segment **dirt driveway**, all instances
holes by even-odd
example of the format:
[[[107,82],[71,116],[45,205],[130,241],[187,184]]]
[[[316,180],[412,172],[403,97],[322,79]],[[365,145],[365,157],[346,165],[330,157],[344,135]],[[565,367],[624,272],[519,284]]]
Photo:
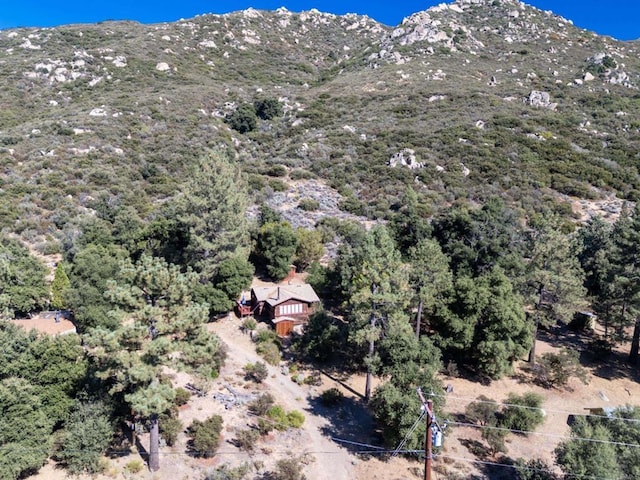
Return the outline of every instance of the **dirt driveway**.
[[[271,441],[270,449],[279,452],[275,455],[269,454],[264,460],[259,453],[256,458],[269,463],[274,463],[275,457],[286,458],[287,443],[292,443],[289,456],[305,456],[313,460],[305,468],[305,474],[308,480],[347,480],[355,478],[354,467],[358,460],[346,450],[330,439],[326,433],[332,429],[327,418],[313,414],[315,407],[311,402],[312,397],[320,393],[320,389],[298,384],[291,380],[290,376],[283,374],[280,367],[268,366],[269,376],[263,383],[266,388],[274,397],[277,403],[289,410],[298,410],[304,413],[305,421],[300,432],[289,432],[289,434],[277,434]],[[255,345],[246,334],[241,333],[239,320],[232,315],[209,325],[209,329],[220,337],[228,347],[228,355],[226,364],[222,373],[222,377],[242,370],[243,365],[263,360],[255,353]],[[288,438],[293,436],[294,442],[287,442]]]

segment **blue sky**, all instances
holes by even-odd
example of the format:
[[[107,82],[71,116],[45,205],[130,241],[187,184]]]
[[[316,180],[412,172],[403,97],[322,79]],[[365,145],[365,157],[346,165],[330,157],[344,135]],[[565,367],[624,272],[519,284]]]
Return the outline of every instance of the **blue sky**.
[[[221,13],[253,7],[259,9],[273,9],[283,6],[292,11],[308,10],[314,8],[325,12],[366,14],[382,23],[395,26],[406,16],[439,3],[444,0],[401,0],[396,2],[385,0],[182,0],[0,0],[0,29],[22,26],[51,26],[73,23],[92,23],[105,20],[134,20],[145,23],[172,21],[182,18],[189,18],[202,13]],[[623,40],[640,39],[640,0],[527,0],[529,4],[545,10],[549,10],[573,21],[575,25]]]

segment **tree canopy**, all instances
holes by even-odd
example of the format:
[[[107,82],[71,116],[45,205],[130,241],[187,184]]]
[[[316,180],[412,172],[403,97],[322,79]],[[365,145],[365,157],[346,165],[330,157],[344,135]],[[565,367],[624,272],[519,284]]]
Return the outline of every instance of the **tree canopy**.
[[[21,378],[12,377],[0,380],[0,409],[3,413],[0,417],[0,477],[9,480],[16,480],[29,472],[38,470],[45,462],[49,456],[52,440],[51,434],[54,424],[53,419],[49,418],[42,406],[42,398],[36,393],[33,385]]]
[[[247,259],[249,252],[249,236],[246,212],[248,199],[246,183],[238,167],[219,152],[210,152],[207,156],[201,157],[193,168],[193,173],[180,195],[175,200],[179,220],[184,226],[188,236],[188,243],[186,247],[186,263],[199,273],[203,281],[209,281],[213,279],[221,262],[236,256]]]
[[[442,348],[446,357],[465,361],[480,373],[492,378],[500,378],[511,371],[513,361],[522,357],[529,349],[532,337],[532,327],[525,317],[522,298],[513,288],[511,283],[500,268],[476,278],[460,277],[454,283],[454,294],[446,308],[439,309],[432,320],[436,344]]]
[[[0,235],[0,316],[7,318],[13,318],[16,314],[23,315],[38,309],[44,308],[49,303],[49,287],[45,279],[46,269],[43,263],[29,253],[28,249],[16,240]]]
[[[224,351],[217,337],[207,332],[204,325],[208,317],[208,305],[193,302],[191,294],[198,282],[198,275],[192,272],[182,273],[177,266],[167,264],[164,260],[143,255],[136,264],[126,261],[121,265],[121,275],[118,281],[109,281],[106,295],[115,309],[110,313],[118,320],[119,327],[113,330],[95,329],[89,338],[89,353],[95,363],[97,377],[106,381],[111,394],[119,396],[141,415],[150,418],[152,431],[150,455],[150,469],[155,470],[159,469],[158,450],[158,416],[170,407],[175,391],[163,381],[162,367],[187,368],[209,378],[216,376],[224,357]]]

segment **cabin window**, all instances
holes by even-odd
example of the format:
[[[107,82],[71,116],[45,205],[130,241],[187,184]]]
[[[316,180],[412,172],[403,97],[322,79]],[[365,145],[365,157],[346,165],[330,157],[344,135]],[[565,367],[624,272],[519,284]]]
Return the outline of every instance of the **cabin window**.
[[[299,303],[294,304],[284,305],[283,305],[279,307],[280,316],[281,315],[285,315],[298,314],[303,312],[303,305]]]

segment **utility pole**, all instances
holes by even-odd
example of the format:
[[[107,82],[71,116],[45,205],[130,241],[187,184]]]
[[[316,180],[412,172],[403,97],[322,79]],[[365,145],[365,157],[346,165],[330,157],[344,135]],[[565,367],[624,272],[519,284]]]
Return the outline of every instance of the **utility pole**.
[[[432,456],[432,444],[433,440],[432,436],[433,412],[433,404],[432,400],[426,400],[420,387],[417,391],[426,413],[425,447],[425,463],[424,480],[431,480]]]

